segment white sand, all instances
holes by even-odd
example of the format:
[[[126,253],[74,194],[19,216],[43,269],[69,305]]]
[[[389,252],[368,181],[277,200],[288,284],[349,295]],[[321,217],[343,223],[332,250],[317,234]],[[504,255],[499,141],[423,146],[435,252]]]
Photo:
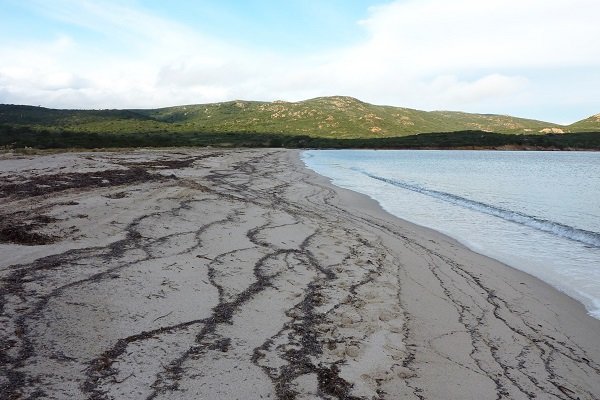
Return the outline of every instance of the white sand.
[[[336,187],[304,168],[295,150],[199,150],[179,149],[170,151],[138,151],[115,153],[75,153],[41,156],[0,155],[0,231],[13,230],[13,240],[35,245],[0,242],[0,397],[18,399],[36,395],[42,398],[279,399],[398,399],[600,399],[600,321],[587,316],[582,306],[537,279],[470,251],[442,234],[410,224],[386,213],[368,198]],[[138,168],[117,183],[114,174]],[[32,236],[36,232],[54,237],[52,243],[43,244],[48,237]],[[36,223],[35,229],[21,229],[29,223]]]

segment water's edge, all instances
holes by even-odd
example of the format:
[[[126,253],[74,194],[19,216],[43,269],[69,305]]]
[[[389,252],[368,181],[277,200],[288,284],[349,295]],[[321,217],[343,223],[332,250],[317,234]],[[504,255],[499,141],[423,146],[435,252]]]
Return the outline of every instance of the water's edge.
[[[490,252],[487,254],[484,248],[477,248],[473,246],[465,239],[451,233],[442,231],[434,227],[423,225],[405,218],[392,212],[376,197],[368,193],[359,191],[352,188],[336,184],[334,178],[320,173],[316,170],[309,166],[305,157],[306,150],[300,152],[299,159],[306,168],[312,172],[323,178],[333,186],[367,197],[375,202],[382,211],[405,222],[427,230],[430,230],[459,244],[474,253],[476,253],[495,261],[521,273],[527,274],[534,279],[538,280],[549,286],[553,290],[555,290],[567,296],[582,305],[590,317],[600,320],[600,305],[597,304],[583,294],[579,295],[568,288],[558,285],[519,267],[516,263],[506,259],[502,259]],[[598,245],[598,238],[597,233],[584,231],[578,232],[569,232],[565,235],[548,229],[548,233],[553,233],[575,241],[591,244]],[[387,182],[387,179],[376,176],[373,176],[366,171],[355,170],[374,179],[380,180],[396,186],[399,182]],[[419,192],[422,188],[407,188]],[[574,237],[569,237],[572,233]]]

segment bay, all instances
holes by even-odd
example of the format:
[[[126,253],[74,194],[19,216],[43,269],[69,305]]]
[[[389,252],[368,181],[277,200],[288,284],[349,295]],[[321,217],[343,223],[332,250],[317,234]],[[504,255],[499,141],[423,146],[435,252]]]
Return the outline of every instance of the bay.
[[[365,194],[378,201],[385,210],[405,220],[434,229],[454,238],[473,250],[496,259],[539,278],[583,303],[591,315],[600,319],[600,153],[584,152],[538,152],[418,150],[312,150],[303,152],[303,160],[308,167],[320,174],[330,178],[335,185]]]

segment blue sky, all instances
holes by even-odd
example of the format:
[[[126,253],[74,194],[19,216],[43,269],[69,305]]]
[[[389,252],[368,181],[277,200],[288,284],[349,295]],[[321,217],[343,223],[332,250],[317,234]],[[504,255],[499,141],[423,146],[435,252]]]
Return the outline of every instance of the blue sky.
[[[600,112],[600,24],[596,23],[600,8],[598,0],[402,0],[390,1],[362,0],[212,1],[106,0],[0,0],[0,103],[31,104],[64,108],[138,108],[242,99],[295,101],[318,96],[349,95],[368,102],[429,110],[443,109],[516,115],[567,124]]]

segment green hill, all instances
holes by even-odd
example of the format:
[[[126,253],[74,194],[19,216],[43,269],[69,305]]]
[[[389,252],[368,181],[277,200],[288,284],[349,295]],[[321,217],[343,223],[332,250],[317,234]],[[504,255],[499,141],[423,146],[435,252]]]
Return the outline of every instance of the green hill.
[[[352,138],[368,138],[405,136],[419,133],[476,130],[506,133],[525,132],[538,132],[544,129],[561,128],[557,125],[538,121],[495,115],[483,115],[440,111],[428,112],[405,108],[367,104],[352,97],[324,97],[298,102],[265,102],[237,101],[199,105],[180,106],[153,110],[135,110],[158,121],[179,124],[185,130],[236,132],[279,133],[302,134],[319,137]]]
[[[0,123],[12,126],[24,126],[43,129],[72,131],[79,132],[100,132],[104,131],[115,132],[153,130],[157,129],[159,124],[151,118],[137,112],[128,110],[61,110],[21,105],[0,105]],[[164,129],[169,128],[165,124]]]
[[[597,114],[583,120],[577,122],[568,126],[569,130],[575,132],[575,131],[580,132],[600,132],[600,114]]]
[[[329,138],[372,138],[395,137],[434,132],[446,132],[474,130],[501,133],[536,134],[600,130],[600,122],[598,116],[567,126],[509,116],[445,111],[435,111],[429,112],[405,108],[367,104],[351,97],[334,96],[317,98],[298,102],[271,102],[239,101],[170,107],[157,109],[123,110],[59,110],[28,106],[12,105],[0,105],[0,123],[15,127],[93,133],[146,133],[159,132],[262,133],[300,135]]]
[[[165,146],[273,147],[358,148],[488,148],[521,149],[600,149],[600,119],[598,115],[568,126],[508,116],[444,111],[429,112],[405,108],[367,104],[354,98],[337,96],[317,98],[298,102],[270,102],[240,101],[180,106],[156,109],[106,110],[61,110],[19,105],[0,105],[0,148],[74,148]]]

